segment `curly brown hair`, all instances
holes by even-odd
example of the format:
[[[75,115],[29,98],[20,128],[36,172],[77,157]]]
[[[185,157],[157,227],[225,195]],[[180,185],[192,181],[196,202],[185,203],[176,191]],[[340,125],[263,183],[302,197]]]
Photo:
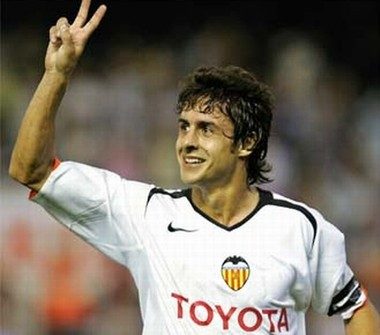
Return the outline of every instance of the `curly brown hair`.
[[[270,180],[265,174],[271,171],[271,166],[267,163],[266,158],[272,118],[272,111],[274,107],[274,96],[270,88],[265,84],[257,80],[253,74],[239,67],[230,65],[225,67],[201,67],[192,72],[182,81],[176,108],[178,114],[185,110],[192,109],[202,100],[203,107],[202,112],[209,113],[217,109],[227,115],[234,125],[234,144],[243,143],[249,137],[254,137],[256,141],[254,149],[248,157],[246,164],[248,176],[247,181],[248,185],[269,182]]]

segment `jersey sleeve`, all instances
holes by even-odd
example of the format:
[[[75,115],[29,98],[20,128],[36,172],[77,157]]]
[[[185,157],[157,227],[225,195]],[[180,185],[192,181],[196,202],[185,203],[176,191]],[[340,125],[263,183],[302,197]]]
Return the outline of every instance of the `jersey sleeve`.
[[[127,266],[131,252],[141,249],[143,245],[142,235],[144,220],[144,213],[148,194],[154,186],[138,182],[126,180],[114,173],[105,170],[74,162],[62,162],[50,175],[38,193],[30,199],[39,204],[51,215],[62,224],[100,251],[116,261]]]
[[[366,295],[354,275],[346,260],[346,256],[344,236],[338,229],[324,219],[318,212],[314,211],[314,214],[317,220],[317,232],[310,255],[310,262],[313,286],[312,305],[313,309],[319,313],[331,316],[339,313],[345,320],[351,318],[355,311],[363,305],[366,299]]]

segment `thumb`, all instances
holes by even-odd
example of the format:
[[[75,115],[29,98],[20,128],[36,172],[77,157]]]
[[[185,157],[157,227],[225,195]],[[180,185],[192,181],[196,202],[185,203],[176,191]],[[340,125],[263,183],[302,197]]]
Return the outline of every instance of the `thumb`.
[[[62,25],[59,30],[59,34],[63,44],[66,46],[70,46],[73,44],[72,39],[72,38],[69,27],[66,25]]]

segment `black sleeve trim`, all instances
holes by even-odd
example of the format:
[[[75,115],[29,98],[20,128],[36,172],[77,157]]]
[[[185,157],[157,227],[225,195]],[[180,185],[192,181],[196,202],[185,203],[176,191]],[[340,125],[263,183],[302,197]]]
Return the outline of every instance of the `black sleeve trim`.
[[[353,276],[351,279],[340,292],[333,297],[330,307],[329,306],[328,316],[331,316],[347,309],[356,304],[361,295],[361,289],[360,285],[356,279]],[[341,307],[337,305],[347,297],[350,296],[347,300]]]

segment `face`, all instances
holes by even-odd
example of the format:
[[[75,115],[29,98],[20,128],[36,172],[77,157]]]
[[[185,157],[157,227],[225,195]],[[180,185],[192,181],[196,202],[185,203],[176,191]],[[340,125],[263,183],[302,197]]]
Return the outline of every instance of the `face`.
[[[180,169],[181,178],[184,183],[194,186],[209,187],[224,185],[231,181],[234,175],[242,168],[238,150],[233,142],[233,134],[234,126],[230,119],[218,110],[208,113],[203,113],[196,109],[182,111],[178,119],[178,135],[176,143],[176,151]]]

